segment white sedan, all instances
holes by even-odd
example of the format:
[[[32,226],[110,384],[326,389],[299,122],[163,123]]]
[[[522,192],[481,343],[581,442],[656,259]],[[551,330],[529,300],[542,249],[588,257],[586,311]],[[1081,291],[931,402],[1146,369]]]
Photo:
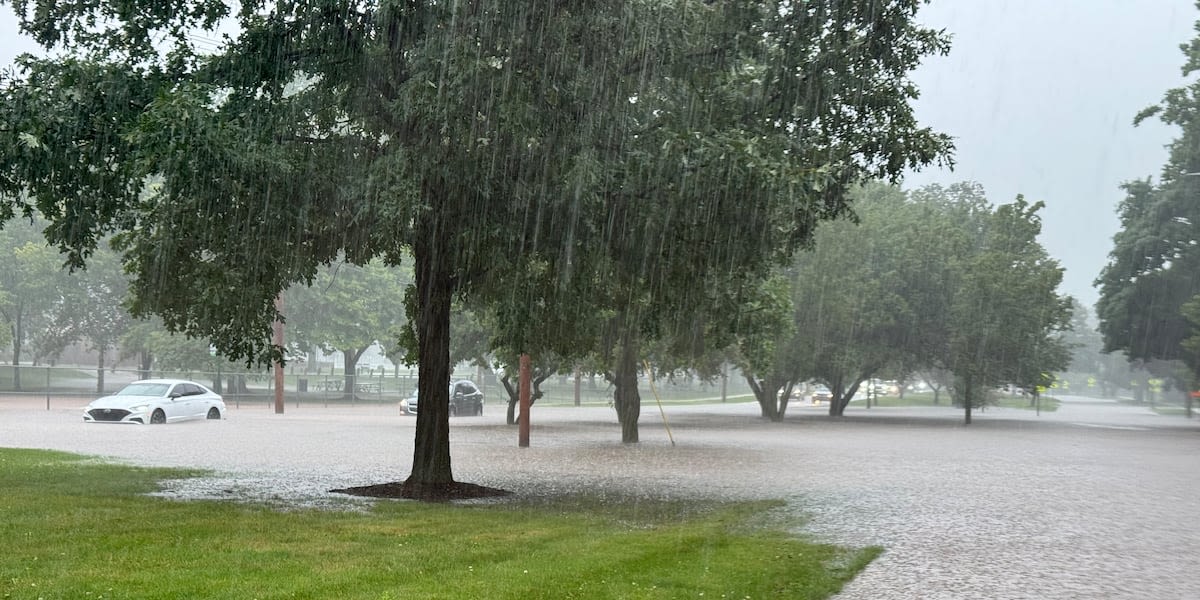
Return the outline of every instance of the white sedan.
[[[156,424],[192,419],[222,419],[226,408],[222,397],[201,384],[190,381],[171,379],[148,379],[131,383],[114,395],[103,397],[93,401],[84,410],[83,418],[85,422],[98,422]]]

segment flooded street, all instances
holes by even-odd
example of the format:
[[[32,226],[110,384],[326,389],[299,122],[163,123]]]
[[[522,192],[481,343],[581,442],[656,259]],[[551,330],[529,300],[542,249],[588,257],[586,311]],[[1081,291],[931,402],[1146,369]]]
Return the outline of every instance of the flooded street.
[[[504,425],[501,407],[489,403],[485,417],[451,419],[453,469],[457,480],[505,488],[524,496],[585,492],[630,502],[642,497],[701,498],[781,498],[806,521],[800,530],[821,539],[852,546],[881,545],[887,551],[842,592],[842,599],[908,598],[1127,598],[1184,599],[1200,597],[1200,468],[1200,423],[1113,403],[1070,397],[1056,414],[990,408],[965,428],[958,412],[947,408],[851,409],[845,419],[831,420],[815,407],[792,407],[784,423],[762,422],[755,404],[667,406],[673,446],[656,407],[646,402],[640,422],[642,444],[623,447],[611,408],[534,407],[531,449],[517,448],[517,428]],[[264,407],[231,408],[227,421],[182,423],[158,427],[85,425],[73,409],[0,404],[0,446],[50,448],[110,457],[137,464],[207,468],[216,472],[212,478],[171,488],[166,495],[261,500],[287,504],[341,506],[364,502],[326,493],[329,488],[403,480],[411,460],[414,418],[399,416],[393,407],[322,408],[289,406],[285,415],[274,415]]]

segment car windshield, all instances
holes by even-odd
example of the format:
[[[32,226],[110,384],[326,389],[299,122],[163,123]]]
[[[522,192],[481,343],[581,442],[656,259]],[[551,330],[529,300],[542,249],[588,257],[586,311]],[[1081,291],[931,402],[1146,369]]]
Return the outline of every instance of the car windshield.
[[[169,384],[155,383],[135,383],[127,386],[117,393],[117,395],[126,396],[164,396],[169,388]]]

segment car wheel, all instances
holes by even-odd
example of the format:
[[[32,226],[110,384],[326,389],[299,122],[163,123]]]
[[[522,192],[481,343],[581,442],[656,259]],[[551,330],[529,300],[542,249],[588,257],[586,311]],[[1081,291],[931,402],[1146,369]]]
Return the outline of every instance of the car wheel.
[[[161,409],[156,409],[152,414],[150,418],[150,424],[162,424],[166,423],[166,419],[165,414]]]
[[[483,414],[483,407],[480,403],[477,407],[475,412],[476,416],[482,416]]]
[[[211,407],[207,414],[207,419],[212,420],[218,420],[221,418],[220,411],[215,407]]]

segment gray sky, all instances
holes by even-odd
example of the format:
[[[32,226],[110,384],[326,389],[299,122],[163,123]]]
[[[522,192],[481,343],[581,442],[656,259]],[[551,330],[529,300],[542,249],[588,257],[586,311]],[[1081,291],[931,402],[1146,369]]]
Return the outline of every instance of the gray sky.
[[[1091,284],[1105,263],[1119,223],[1114,209],[1122,197],[1120,182],[1158,175],[1175,131],[1155,121],[1134,128],[1131,120],[1143,108],[1157,102],[1168,88],[1182,85],[1180,44],[1195,36],[1192,25],[1200,16],[1192,0],[935,0],[919,15],[923,24],[951,32],[955,36],[950,56],[928,59],[914,77],[923,92],[916,109],[920,121],[957,138],[955,171],[929,170],[908,176],[905,187],[969,180],[981,182],[993,203],[1011,202],[1018,193],[1033,201],[1044,201],[1042,245],[1067,268],[1062,289],[1090,306],[1098,296]]]
[[[1139,110],[1158,101],[1166,89],[1183,84],[1179,69],[1183,58],[1177,46],[1193,37],[1192,24],[1200,15],[1190,0],[935,0],[920,13],[922,23],[951,32],[955,40],[949,57],[930,58],[914,76],[923,92],[916,109],[922,122],[957,138],[955,171],[932,169],[908,176],[906,187],[968,180],[981,182],[994,203],[1010,202],[1018,193],[1046,203],[1042,242],[1067,270],[1063,290],[1092,305],[1097,295],[1091,284],[1103,266],[1118,224],[1114,210],[1121,197],[1120,182],[1158,174],[1174,131],[1155,122],[1133,128],[1131,119]],[[0,7],[0,65],[7,65],[18,53],[35,49],[33,44],[18,36],[10,7]]]

